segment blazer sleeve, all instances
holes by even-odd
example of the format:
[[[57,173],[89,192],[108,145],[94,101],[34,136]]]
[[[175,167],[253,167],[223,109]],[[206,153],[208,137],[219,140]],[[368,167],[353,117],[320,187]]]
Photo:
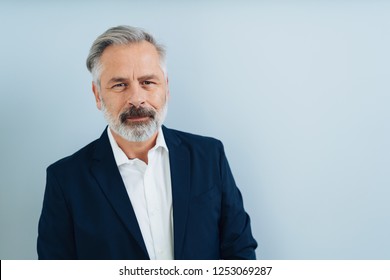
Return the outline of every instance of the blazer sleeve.
[[[257,247],[257,243],[252,235],[249,216],[244,209],[242,197],[240,192],[236,185],[230,168],[221,142],[220,165],[222,187],[222,205],[220,229],[221,239],[221,243],[220,247],[222,259],[256,259],[255,250]]]
[[[58,260],[65,259],[77,259],[73,231],[72,218],[60,185],[57,180],[53,170],[49,167],[47,170],[47,179],[41,216],[39,221],[38,232],[37,250],[39,259],[54,259]]]

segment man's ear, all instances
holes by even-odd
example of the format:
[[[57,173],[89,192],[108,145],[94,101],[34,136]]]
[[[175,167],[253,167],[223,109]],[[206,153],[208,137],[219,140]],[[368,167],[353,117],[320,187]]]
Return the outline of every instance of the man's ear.
[[[100,111],[102,107],[101,102],[101,98],[99,92],[98,86],[93,82],[92,83],[92,90],[94,94],[97,108],[98,108]]]

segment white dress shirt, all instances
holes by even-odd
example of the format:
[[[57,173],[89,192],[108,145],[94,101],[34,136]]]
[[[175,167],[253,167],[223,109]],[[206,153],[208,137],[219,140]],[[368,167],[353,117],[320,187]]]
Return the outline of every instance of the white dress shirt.
[[[160,126],[155,146],[148,152],[148,164],[139,159],[129,159],[118,145],[113,136],[110,129],[107,128],[108,135],[115,159],[117,165],[128,194],[134,210],[150,259],[174,259],[173,246],[173,216],[169,153],[163,134]]]

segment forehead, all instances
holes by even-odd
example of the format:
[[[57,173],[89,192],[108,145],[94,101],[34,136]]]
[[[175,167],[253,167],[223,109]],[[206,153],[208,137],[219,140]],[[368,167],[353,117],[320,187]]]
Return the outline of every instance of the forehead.
[[[159,54],[154,46],[148,42],[144,41],[143,42],[135,43],[124,45],[112,45],[106,48],[103,53],[100,59],[100,62],[103,67],[102,75],[112,72],[126,74],[126,73],[135,71],[140,72],[152,72],[161,71],[160,60]]]

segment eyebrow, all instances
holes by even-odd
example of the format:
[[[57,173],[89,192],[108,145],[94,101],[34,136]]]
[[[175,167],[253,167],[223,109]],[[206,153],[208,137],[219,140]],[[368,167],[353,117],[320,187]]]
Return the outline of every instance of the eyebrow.
[[[129,80],[128,78],[120,77],[112,77],[108,82],[108,84],[117,83],[121,83],[128,82]],[[153,79],[160,80],[158,76],[154,74],[150,74],[142,76],[137,79],[138,81],[153,80]]]
[[[127,82],[128,80],[127,78],[119,77],[115,77],[111,78],[108,82],[108,84],[116,83],[120,83]]]
[[[160,80],[158,76],[154,74],[148,74],[150,75],[145,75],[138,78],[138,81],[153,80],[153,79],[158,80]]]

